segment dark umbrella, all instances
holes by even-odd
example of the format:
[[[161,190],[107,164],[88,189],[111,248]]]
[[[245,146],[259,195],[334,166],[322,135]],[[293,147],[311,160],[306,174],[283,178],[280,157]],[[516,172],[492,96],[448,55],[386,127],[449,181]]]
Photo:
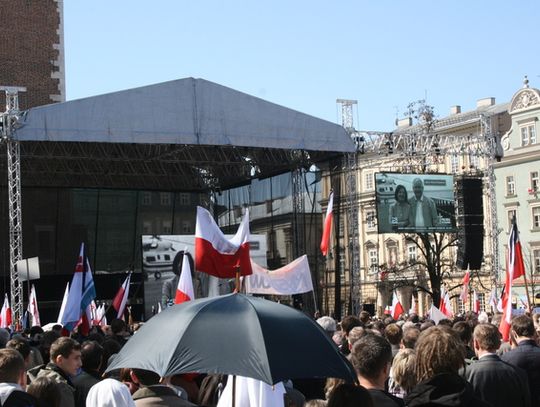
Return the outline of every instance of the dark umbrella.
[[[302,313],[292,308],[259,298],[238,294],[194,300],[173,306],[155,316],[134,334],[108,367],[107,372],[121,368],[138,368],[153,371],[164,377],[180,373],[218,373],[250,377],[272,384],[288,379],[318,377],[334,377],[354,381],[356,376],[353,368],[318,324]]]

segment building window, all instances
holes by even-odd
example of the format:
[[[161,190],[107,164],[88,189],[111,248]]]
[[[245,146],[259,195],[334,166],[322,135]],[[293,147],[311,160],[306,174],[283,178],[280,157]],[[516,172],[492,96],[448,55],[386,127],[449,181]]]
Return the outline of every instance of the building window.
[[[182,229],[182,234],[190,234],[192,231],[191,222],[189,221],[182,221],[181,225]]]
[[[474,155],[470,155],[469,160],[471,169],[472,168],[479,169],[480,160],[478,155],[472,154]]]
[[[343,237],[344,235],[344,230],[345,228],[344,223],[341,218],[340,221],[338,225],[338,229],[339,237]]]
[[[378,250],[374,247],[372,247],[368,249],[369,263],[370,273],[374,274],[378,272]]]
[[[536,135],[535,124],[531,124],[523,126],[520,128],[521,134],[521,146],[525,146],[529,145],[536,144]]]
[[[507,218],[508,226],[508,230],[510,230],[512,226],[512,221],[515,216],[517,221],[517,213],[516,209],[509,209],[507,212]]]
[[[459,298],[457,299],[458,303],[458,313],[462,314],[465,313],[466,309],[465,308],[465,304],[461,298]]]
[[[173,234],[172,233],[172,221],[166,220],[162,222],[162,234],[169,235]]]
[[[162,206],[170,206],[171,204],[171,193],[167,192],[161,192],[160,195],[160,202]]]
[[[152,204],[152,193],[150,192],[143,192],[142,201],[142,205],[146,205],[147,206]]]
[[[479,302],[479,306],[480,312],[485,311],[486,311],[485,306],[485,293],[477,293],[478,300]]]
[[[540,229],[540,206],[536,207],[533,207],[532,210],[532,221],[533,229]]]
[[[191,204],[190,195],[189,193],[180,193],[179,196],[179,201],[180,205],[187,206],[188,206]]]
[[[454,154],[450,156],[451,172],[453,174],[454,174],[458,173],[459,169],[459,157],[456,155]]]
[[[530,173],[530,180],[531,192],[534,192],[539,191],[540,185],[539,171],[534,171]]]
[[[540,274],[540,249],[534,249],[533,252],[533,261],[534,267],[533,272],[537,274]]]
[[[373,191],[374,189],[374,177],[373,172],[370,171],[365,173],[365,186],[364,190],[367,191]]]
[[[386,243],[387,264],[389,267],[393,267],[397,264],[398,258],[398,247],[396,242],[394,241],[390,241]]]
[[[407,247],[407,256],[409,263],[413,264],[416,263],[417,259],[417,246],[414,244],[409,244]]]
[[[515,180],[513,175],[506,177],[506,196],[514,196],[515,194]]]
[[[366,213],[366,221],[367,227],[368,229],[372,229],[376,228],[376,211],[374,210],[367,210]]]
[[[152,226],[152,222],[150,221],[143,221],[143,225],[142,230],[143,228],[143,234],[145,235],[149,235],[153,233]]]
[[[339,248],[339,258],[340,270],[345,270],[345,252],[343,248]]]

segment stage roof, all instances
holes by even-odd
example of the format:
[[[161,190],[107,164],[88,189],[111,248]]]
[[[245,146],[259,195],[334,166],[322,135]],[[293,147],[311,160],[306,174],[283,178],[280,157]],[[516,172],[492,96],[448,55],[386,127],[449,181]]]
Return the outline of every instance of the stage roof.
[[[89,187],[131,189],[199,191],[215,188],[225,189],[247,183],[253,176],[266,177],[292,170],[300,165],[304,166],[328,160],[355,149],[354,145],[344,128],[336,124],[304,114],[202,79],[188,78],[72,101],[33,108],[26,111],[14,136],[21,144],[22,186]],[[0,163],[5,170],[5,158]]]

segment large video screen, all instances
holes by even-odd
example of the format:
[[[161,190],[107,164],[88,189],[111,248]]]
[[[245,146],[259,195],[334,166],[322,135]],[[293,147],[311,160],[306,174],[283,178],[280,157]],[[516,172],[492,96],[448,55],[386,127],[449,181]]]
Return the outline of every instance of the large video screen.
[[[388,173],[375,173],[378,233],[414,233],[437,232],[456,232],[454,188],[453,175],[443,174],[414,174]]]

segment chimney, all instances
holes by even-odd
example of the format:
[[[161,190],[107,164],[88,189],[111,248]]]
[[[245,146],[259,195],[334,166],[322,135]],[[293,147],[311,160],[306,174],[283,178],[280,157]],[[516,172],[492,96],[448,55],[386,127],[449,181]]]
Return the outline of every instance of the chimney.
[[[450,108],[450,115],[454,115],[462,113],[461,112],[461,106],[459,105],[455,105]]]
[[[406,117],[408,118],[405,118],[398,120],[397,125],[398,128],[402,128],[411,127],[412,125],[412,118],[410,117]]]
[[[495,98],[493,97],[489,97],[487,98],[479,99],[477,102],[477,108],[487,107],[495,105]]]

